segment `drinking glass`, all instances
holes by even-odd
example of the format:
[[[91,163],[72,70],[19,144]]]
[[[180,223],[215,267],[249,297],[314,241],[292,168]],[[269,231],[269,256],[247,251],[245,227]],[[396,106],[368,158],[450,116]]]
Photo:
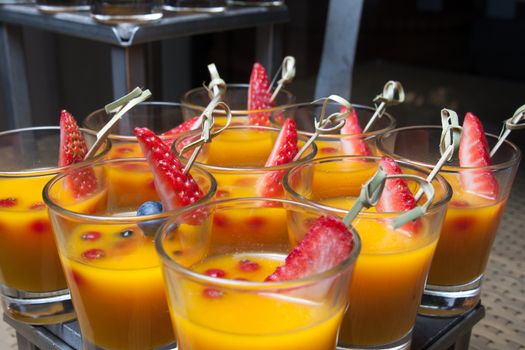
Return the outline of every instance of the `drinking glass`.
[[[286,114],[282,110],[283,107],[295,103],[295,96],[290,92],[284,89],[280,90],[275,99],[275,107],[264,110],[248,110],[248,98],[249,84],[227,84],[226,92],[222,100],[230,107],[233,118],[232,125],[243,125],[247,124],[249,115],[254,114],[266,114],[274,124],[281,125],[286,118],[290,116],[291,108]],[[208,105],[211,100],[207,89],[202,87],[191,90],[185,93],[181,100],[184,112],[184,119],[191,119],[195,110],[202,112]],[[223,125],[225,120],[225,111],[215,110],[216,125]]]
[[[91,11],[91,15],[96,21],[107,24],[138,23],[142,23],[154,21],[161,19],[163,17],[162,6],[162,0],[92,0]]]
[[[385,112],[382,117],[377,119],[371,127],[369,131],[359,134],[341,134],[340,131],[335,131],[324,133],[315,140],[318,148],[317,158],[341,155],[366,155],[364,154],[351,154],[355,150],[346,148],[345,141],[364,141],[370,150],[371,155],[378,155],[375,141],[378,136],[394,128],[396,123],[395,118],[390,114]],[[323,106],[323,102],[315,102],[313,103],[301,103],[282,108],[282,114],[295,120],[298,130],[304,131],[309,138],[315,130],[314,127],[314,118],[318,120],[321,115]],[[375,108],[356,104],[352,104],[357,116],[360,125],[364,128],[367,124],[375,112]],[[326,110],[325,117],[340,111],[342,105],[335,103],[329,103],[325,106]],[[274,124],[281,124],[277,121],[273,121]]]
[[[52,229],[42,197],[42,188],[54,175],[68,168],[58,168],[60,132],[59,127],[34,127],[0,132],[0,298],[6,315],[19,321],[34,324],[52,324],[70,320],[75,317],[64,275],[58,256]],[[110,142],[106,142],[93,162],[105,156],[111,147]],[[89,146],[96,140],[94,134],[85,130],[81,130]]]
[[[293,349],[316,350],[335,350],[338,327],[348,301],[348,288],[354,263],[359,251],[359,237],[351,228],[354,244],[350,255],[336,266],[326,271],[299,279],[280,282],[263,282],[264,278],[275,270],[306,232],[295,232],[294,221],[308,218],[310,224],[317,218],[327,213],[308,205],[281,199],[257,198],[234,198],[188,207],[172,216],[163,226],[156,238],[156,248],[161,258],[171,314],[175,330],[179,350],[200,350],[217,349],[240,350],[286,350]],[[248,222],[242,228],[244,234],[240,234],[233,240],[224,241],[224,232],[211,224],[219,217],[238,216],[248,216]],[[273,240],[263,243],[251,240],[250,236],[255,233],[249,224],[249,220],[268,221],[267,231],[261,231],[272,236]]]
[[[162,136],[162,133],[169,131],[184,122],[183,115],[185,113],[193,117],[198,115],[202,112],[186,107],[183,109],[181,105],[177,103],[165,102],[142,102],[129,111],[125,113],[122,117],[113,127],[108,137],[111,141],[113,146],[108,156],[110,158],[122,158],[143,157],[143,153],[133,132],[135,127],[146,127],[162,138],[167,142],[172,142],[175,136]],[[98,132],[110,121],[113,115],[107,113],[103,108],[90,113],[83,122],[83,126],[87,129]]]
[[[80,327],[84,349],[132,349],[141,350],[156,349],[173,342],[174,338],[160,268],[160,262],[154,248],[154,236],[158,226],[170,213],[142,216],[137,216],[138,201],[159,199],[155,196],[146,196],[142,182],[127,188],[129,201],[125,202],[120,198],[116,198],[112,188],[119,185],[112,173],[130,174],[149,165],[143,158],[129,158],[108,160],[62,173],[47,184],[44,190],[44,199],[48,207],[57,242],[58,248]],[[68,182],[74,178],[79,171],[95,173],[97,186],[92,195],[81,198],[72,198],[69,193]],[[216,184],[212,176],[205,171],[194,167],[190,172],[205,194],[197,203],[208,201],[215,194]],[[83,209],[87,204],[96,206],[97,211],[86,213]],[[154,176],[151,172],[147,175],[152,182]]]
[[[91,0],[36,0],[37,8],[41,11],[45,13],[51,14],[63,12],[88,11],[90,8]]]
[[[183,12],[195,12],[218,13],[223,12],[227,9],[227,4],[226,0],[165,0],[164,9],[168,11]]]
[[[234,6],[283,6],[284,4],[284,0],[228,0],[228,4]]]
[[[265,164],[271,152],[280,130],[274,127],[254,126],[231,126],[213,139],[211,143],[205,144],[195,163],[209,171],[217,179],[218,187],[217,196],[221,198],[232,197],[250,197],[261,196],[257,191],[257,187],[262,185],[263,179],[272,174],[276,176],[280,174],[282,180],[282,176],[289,169],[295,165],[314,158],[317,150],[315,143],[311,144],[303,154],[299,160],[277,166],[267,167]],[[184,146],[200,138],[200,132],[192,131],[193,132],[182,133],[174,140],[173,147],[176,152],[180,153]],[[279,179],[279,185],[269,197],[282,197],[284,193]],[[297,140],[300,148],[308,139],[300,133]],[[188,151],[180,156],[184,162],[188,159],[192,151]]]
[[[356,264],[352,283],[349,290],[351,303],[345,315],[340,329],[338,347],[345,349],[408,349],[420,300],[445,213],[446,205],[451,195],[450,185],[441,177],[437,177],[432,183],[436,193],[433,203],[422,217],[397,229],[391,228],[391,220],[400,214],[391,212],[361,211],[352,224],[360,235],[362,247]],[[285,176],[283,183],[288,199],[303,202],[336,215],[344,216],[359,197],[362,185],[375,173],[379,165],[380,157],[329,157],[306,162],[291,169]],[[405,162],[398,162],[403,173],[415,175],[425,178],[429,174],[425,169],[415,167]],[[312,187],[314,177],[323,177],[326,181],[317,181],[317,188]],[[413,191],[419,187],[412,181],[406,182]]]
[[[497,230],[521,157],[520,149],[506,140],[492,158],[493,166],[474,168],[460,167],[456,156],[439,171],[452,186],[453,196],[448,205],[447,212],[421,304],[420,313],[432,316],[452,316],[464,313],[476,306],[480,299],[480,289],[483,275]],[[442,128],[438,126],[415,126],[396,129],[381,136],[377,140],[380,151],[394,158],[399,159],[431,169],[441,157],[439,150]],[[497,197],[493,199],[487,199],[463,189],[461,177],[474,173],[485,173],[494,177],[498,184],[499,189]],[[485,134],[492,149],[499,137],[489,134]]]

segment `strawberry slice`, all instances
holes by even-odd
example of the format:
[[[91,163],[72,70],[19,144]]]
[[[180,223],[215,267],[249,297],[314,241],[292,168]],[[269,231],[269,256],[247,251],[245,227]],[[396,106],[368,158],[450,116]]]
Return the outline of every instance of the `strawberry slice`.
[[[255,63],[253,66],[250,79],[248,94],[248,110],[263,110],[268,109],[274,106],[274,104],[271,100],[272,93],[269,91],[270,83],[265,68],[259,63]],[[270,113],[266,112],[259,113],[249,113],[248,122],[251,125],[268,125],[270,121],[269,119]]]
[[[459,159],[460,167],[483,167],[493,165],[489,153],[489,147],[484,132],[482,124],[476,116],[469,112],[465,115],[459,148]],[[478,170],[460,171],[461,179],[461,185],[464,190],[489,199],[494,200],[498,195],[499,189],[498,183],[491,170]]]
[[[194,125],[196,125],[200,117],[201,116],[196,116],[186,121],[176,127],[169,130],[163,133],[162,132],[162,136],[176,135],[177,134],[188,131],[193,130]]]
[[[59,158],[58,165],[61,167],[71,165],[83,161],[85,156],[88,152],[88,148],[84,138],[73,116],[65,110],[62,110],[60,117],[60,135]],[[72,191],[74,198],[80,198],[88,195],[94,192],[97,188],[97,179],[93,169],[82,169],[73,172],[66,179],[66,186]]]
[[[359,135],[363,133],[361,126],[360,126],[356,111],[352,107],[352,109],[346,118],[345,124],[339,132],[343,135],[353,135],[355,136],[344,137],[341,139],[341,143],[343,151],[346,155],[359,155],[366,156],[371,155],[370,149],[367,144]],[[347,111],[346,107],[342,105],[340,112],[343,113]]]
[[[354,245],[353,237],[351,232],[340,219],[332,216],[323,216],[316,219],[303,239],[289,254],[286,258],[284,265],[280,266],[270,275],[264,281],[271,282],[291,280],[299,279],[326,271],[338,265],[349,256]]]
[[[404,212],[413,209],[416,205],[415,199],[404,179],[387,179],[380,198],[376,206],[376,210],[379,212]],[[380,161],[380,168],[389,175],[395,175],[403,173],[400,168],[394,160],[388,157],[382,157]],[[414,233],[419,229],[420,223],[419,219],[403,225],[400,229],[410,233]]]
[[[271,167],[286,164],[293,161],[293,159],[298,152],[296,123],[293,120],[288,118],[285,121],[275,143],[271,153],[264,167]],[[282,180],[286,170],[277,170],[275,171],[269,172],[259,178],[256,187],[258,196],[265,197],[270,197],[274,198],[282,195],[284,191],[282,185]]]
[[[191,204],[203,197],[203,192],[190,174],[184,174],[183,170],[184,166],[170,149],[160,138],[147,128],[135,128],[134,132],[145,156],[154,174],[154,183],[162,202],[164,208],[169,211],[173,209]]]

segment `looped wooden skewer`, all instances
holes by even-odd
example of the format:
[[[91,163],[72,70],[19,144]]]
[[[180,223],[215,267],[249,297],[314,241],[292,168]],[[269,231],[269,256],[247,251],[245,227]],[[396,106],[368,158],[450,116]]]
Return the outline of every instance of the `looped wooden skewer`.
[[[376,110],[371,118],[368,122],[362,132],[367,132],[371,127],[376,120],[381,118],[385,111],[387,106],[391,106],[403,103],[405,99],[405,93],[403,87],[400,82],[391,80],[386,83],[383,89],[382,93],[376,96],[373,101],[376,105]],[[377,106],[377,102],[379,105]]]
[[[106,105],[105,109],[107,113],[116,113],[96,135],[96,140],[83,159],[87,159],[95,155],[96,152],[103,142],[109,135],[111,129],[118,120],[120,120],[123,115],[135,106],[152,96],[151,92],[147,89],[143,91],[143,90],[137,87],[130,93]]]
[[[512,130],[518,130],[525,129],[525,104],[517,109],[512,117],[504,121],[504,124],[500,133],[498,140],[496,144],[490,152],[490,157],[492,157],[503,143],[508,136]]]
[[[281,89],[283,88],[284,84],[290,83],[294,78],[296,73],[295,62],[295,58],[292,56],[286,56],[283,60],[281,65],[273,79],[269,87],[268,93],[270,92],[280,71],[282,72],[281,77],[277,82],[277,86],[274,91],[270,99],[271,102],[273,102]]]
[[[315,131],[312,135],[298,152],[293,160],[297,161],[306,150],[321,134],[340,130],[345,124],[346,118],[352,109],[352,105],[345,99],[337,95],[331,95],[327,97],[313,101],[312,104],[320,101],[324,101],[322,107],[319,119],[314,118],[314,123]],[[340,111],[330,114],[329,116],[325,117],[327,105],[331,100],[338,103],[342,106],[346,107],[346,111],[341,113]],[[328,126],[335,123],[335,126]]]

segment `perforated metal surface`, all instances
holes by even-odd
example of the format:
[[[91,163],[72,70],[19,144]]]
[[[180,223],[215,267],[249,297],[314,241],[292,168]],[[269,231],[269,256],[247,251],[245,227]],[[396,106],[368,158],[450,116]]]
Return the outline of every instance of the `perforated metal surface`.
[[[482,302],[486,308],[486,317],[474,327],[471,342],[471,349],[490,349],[521,350],[525,349],[525,170],[521,170],[517,176],[493,247],[482,288]]]

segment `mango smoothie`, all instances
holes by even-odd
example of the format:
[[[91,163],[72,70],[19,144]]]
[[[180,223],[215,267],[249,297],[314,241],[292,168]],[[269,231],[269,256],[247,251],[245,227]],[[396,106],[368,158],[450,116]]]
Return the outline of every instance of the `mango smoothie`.
[[[270,295],[231,291],[225,292],[183,281],[184,285],[174,288],[185,289],[194,297],[184,299],[185,305],[179,308],[176,304],[171,310],[180,349],[205,350],[211,349],[224,350],[266,349],[285,350],[293,349],[318,350],[335,350],[335,341],[343,310],[334,314],[330,309],[277,298]],[[266,254],[233,255],[215,256],[191,267],[193,271],[203,274],[224,274],[224,278],[261,282],[284,261],[285,256]]]
[[[440,237],[430,271],[428,279],[428,284],[451,286],[466,284],[480,277],[485,269],[505,204],[507,199],[498,201],[487,199],[467,192],[461,189],[458,177],[444,174],[454,190],[453,196],[448,206]]]
[[[55,245],[55,240],[41,193],[44,186],[53,176],[30,177],[28,178],[0,178],[0,279],[1,283],[17,289],[33,292],[41,292],[61,290],[67,288],[66,283]]]
[[[67,278],[83,336],[91,343],[107,349],[154,349],[173,341],[173,336],[158,257],[153,246],[152,237],[145,236],[137,225],[105,225],[88,224],[77,226],[68,236],[61,258]]]
[[[361,253],[357,260],[350,292],[351,305],[346,313],[341,326],[339,338],[341,344],[367,346],[385,344],[409,335],[414,324],[419,304],[438,238],[437,231],[425,224],[420,227],[418,233],[411,235],[400,230],[392,230],[384,219],[369,219],[364,216],[354,221],[354,226],[360,234],[362,245]],[[349,209],[353,204],[355,198],[342,197],[323,200],[319,202],[330,207]]]

